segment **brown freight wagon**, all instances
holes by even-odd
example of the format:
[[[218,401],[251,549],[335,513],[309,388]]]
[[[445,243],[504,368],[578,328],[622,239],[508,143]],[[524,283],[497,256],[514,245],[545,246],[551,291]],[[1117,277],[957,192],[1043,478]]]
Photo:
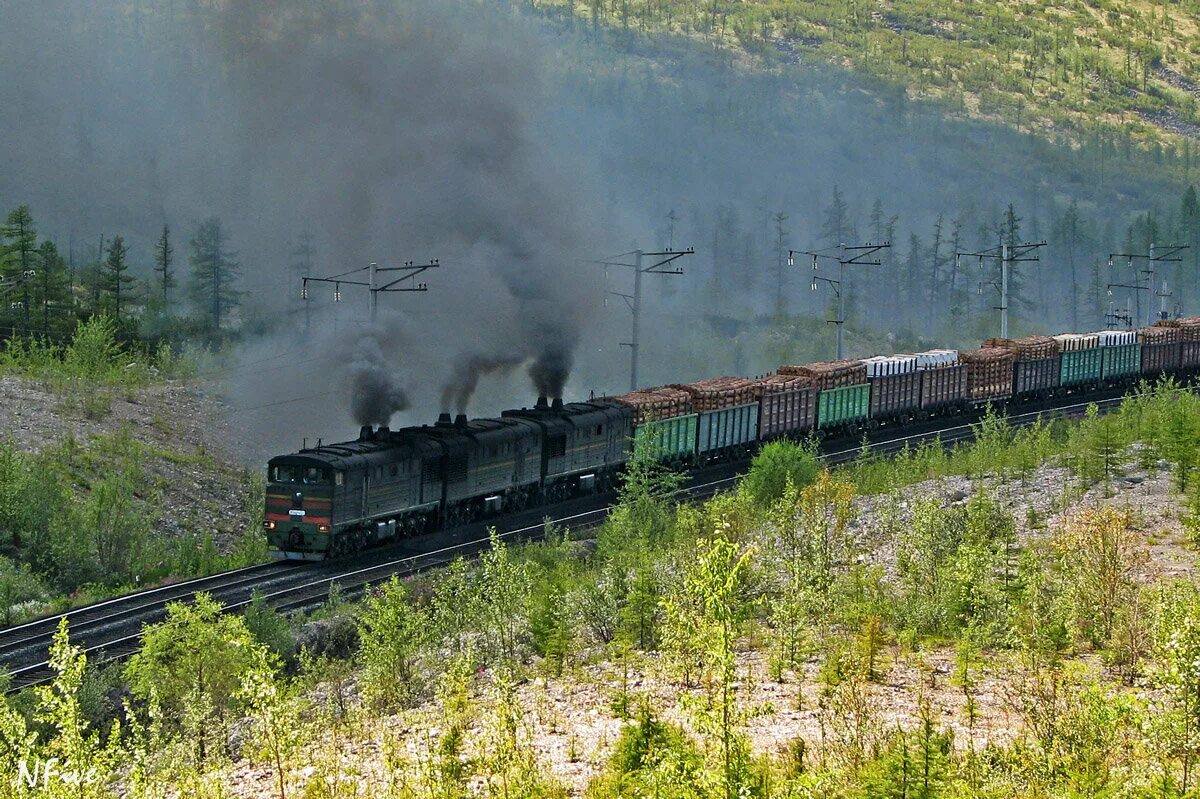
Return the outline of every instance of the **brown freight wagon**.
[[[968,368],[967,391],[968,399],[977,402],[1003,399],[1011,396],[1013,389],[1013,366],[1017,357],[1015,352],[1002,348],[985,348],[960,353],[960,359],[966,363]]]
[[[950,365],[926,368],[921,370],[920,408],[925,411],[933,411],[964,404],[967,396],[968,370],[967,364],[961,362]]]
[[[1051,357],[1032,360],[1017,359],[1014,366],[1014,393],[1018,395],[1047,395],[1060,385],[1061,356],[1055,355]]]
[[[921,373],[915,370],[909,372],[870,378],[871,389],[870,398],[870,415],[872,419],[880,419],[902,417],[919,409],[921,396]]]
[[[1185,340],[1180,343],[1180,369],[1190,370],[1200,368],[1200,341],[1191,341]]]
[[[1180,368],[1187,370],[1200,368],[1200,317],[1186,317],[1178,320],[1170,320],[1164,323],[1156,323],[1156,326],[1160,324],[1169,324],[1179,329],[1180,337]]]
[[[783,375],[777,374],[768,376],[759,381],[761,396],[759,420],[759,438],[764,441],[785,436],[798,437],[813,430],[816,422],[816,403],[817,391],[808,378],[795,375]]]
[[[1169,374],[1179,369],[1181,361],[1181,329],[1177,326],[1155,325],[1138,331],[1138,340],[1141,345],[1141,370],[1143,374],[1153,377],[1164,374]]]

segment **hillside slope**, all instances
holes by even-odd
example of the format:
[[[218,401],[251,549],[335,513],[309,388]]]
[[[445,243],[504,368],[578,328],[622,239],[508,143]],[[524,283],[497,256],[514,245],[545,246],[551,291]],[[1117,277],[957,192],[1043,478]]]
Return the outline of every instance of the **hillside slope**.
[[[759,59],[760,66],[784,63],[841,65],[892,87],[901,87],[910,97],[934,100],[956,114],[1006,123],[1077,141],[1099,138],[1121,143],[1128,140],[1165,148],[1165,157],[1191,162],[1193,141],[1200,133],[1195,100],[1200,93],[1200,26],[1195,2],[1163,3],[1141,0],[1059,0],[936,3],[925,0],[825,0],[748,0],[744,2],[700,2],[681,0],[531,0],[537,8],[573,13],[596,24],[648,33],[670,33],[703,39]]]

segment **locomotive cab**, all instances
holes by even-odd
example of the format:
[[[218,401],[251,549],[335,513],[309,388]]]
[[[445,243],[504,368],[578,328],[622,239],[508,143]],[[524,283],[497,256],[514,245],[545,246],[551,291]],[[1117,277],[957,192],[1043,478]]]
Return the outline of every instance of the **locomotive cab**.
[[[328,549],[333,530],[333,510],[335,489],[345,483],[345,473],[322,458],[299,454],[273,458],[268,465],[264,525],[273,558],[311,560],[322,558]]]

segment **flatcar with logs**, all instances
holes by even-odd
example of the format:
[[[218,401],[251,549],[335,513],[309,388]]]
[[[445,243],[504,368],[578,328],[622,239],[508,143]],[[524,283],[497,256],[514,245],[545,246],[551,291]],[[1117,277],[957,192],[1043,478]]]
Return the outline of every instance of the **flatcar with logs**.
[[[371,544],[609,490],[617,485],[637,435],[648,437],[661,460],[686,468],[750,457],[764,442],[780,438],[855,437],[879,427],[903,428],[931,418],[969,413],[986,406],[1030,406],[1070,395],[1078,400],[1167,375],[1191,381],[1200,373],[1200,317],[1189,317],[1138,330],[987,340],[977,351],[942,350],[782,367],[758,378],[717,377],[688,384],[674,384],[581,402],[539,399],[534,407],[503,411],[499,418],[470,419],[442,414],[435,425],[396,429],[363,427],[357,440],[300,450],[269,460],[264,525],[273,558],[311,560],[347,556]]]

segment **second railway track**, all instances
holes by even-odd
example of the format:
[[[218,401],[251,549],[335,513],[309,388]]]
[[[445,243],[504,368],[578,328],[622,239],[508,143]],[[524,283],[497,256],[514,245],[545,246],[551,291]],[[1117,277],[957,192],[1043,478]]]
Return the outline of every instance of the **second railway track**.
[[[303,611],[323,604],[335,589],[343,596],[355,596],[395,575],[409,576],[448,564],[457,557],[475,555],[490,545],[484,524],[477,524],[414,539],[367,553],[352,563],[324,563],[308,566],[291,563],[269,563],[172,584],[86,606],[0,630],[0,666],[9,673],[10,692],[45,682],[52,676],[48,661],[48,648],[60,620],[67,619],[73,642],[91,657],[123,660],[139,648],[142,626],[162,620],[169,602],[184,601],[201,591],[210,594],[230,611],[243,611],[257,590],[267,605],[281,612]],[[888,438],[885,431],[868,445],[874,454],[893,454],[910,446],[937,439],[947,446],[973,438],[973,422],[964,422]],[[609,511],[608,497],[590,497],[539,510],[551,524],[576,530],[599,526]],[[705,499],[735,483],[746,463],[712,465],[693,474],[693,483],[680,490],[687,502]],[[1089,403],[1108,409],[1120,403],[1123,394],[1088,402],[1061,405],[1008,415],[1012,426],[1025,426],[1041,417],[1066,418],[1082,416]],[[546,526],[533,511],[515,516],[506,527],[503,520],[494,523],[500,538],[511,541],[537,540]],[[822,455],[828,464],[843,464],[856,458],[863,449],[845,441],[829,443]],[[421,544],[439,542],[433,549],[408,551]],[[598,499],[606,503],[598,507],[586,507]]]

